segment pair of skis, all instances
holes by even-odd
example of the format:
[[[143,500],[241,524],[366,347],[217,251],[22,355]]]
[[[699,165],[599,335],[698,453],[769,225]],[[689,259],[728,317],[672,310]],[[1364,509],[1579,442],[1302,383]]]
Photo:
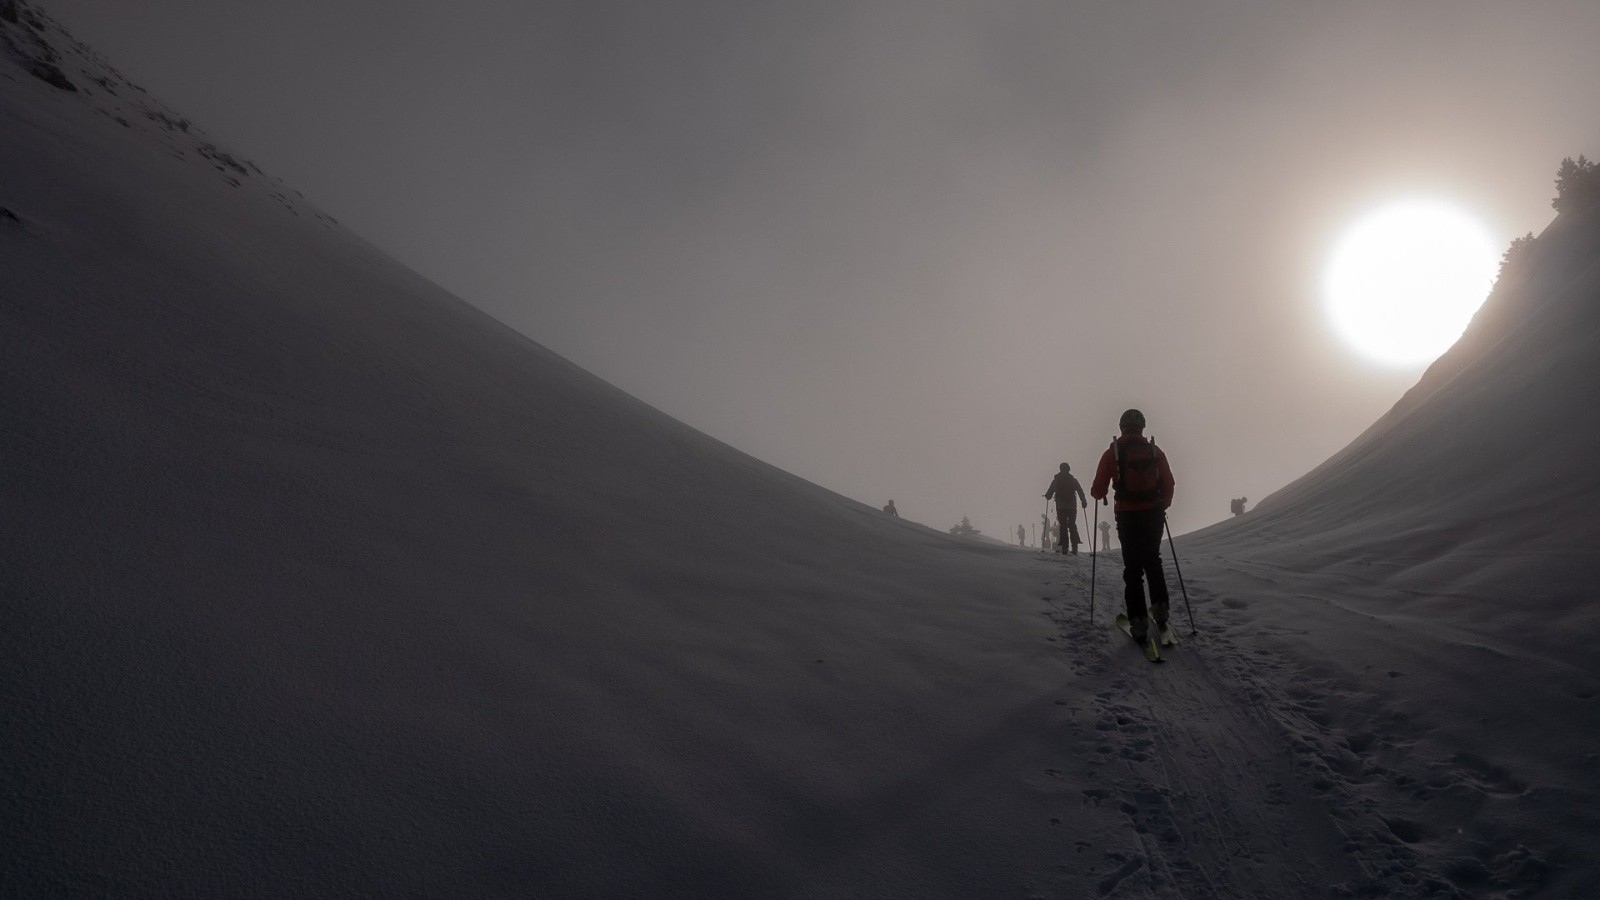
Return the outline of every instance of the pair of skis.
[[[1171,632],[1170,627],[1161,629],[1157,637],[1147,636],[1143,642],[1138,644],[1147,661],[1154,663],[1165,662],[1160,651],[1160,647],[1171,647],[1177,644],[1176,636]],[[1119,613],[1116,617],[1116,625],[1132,639],[1131,624],[1126,614]]]

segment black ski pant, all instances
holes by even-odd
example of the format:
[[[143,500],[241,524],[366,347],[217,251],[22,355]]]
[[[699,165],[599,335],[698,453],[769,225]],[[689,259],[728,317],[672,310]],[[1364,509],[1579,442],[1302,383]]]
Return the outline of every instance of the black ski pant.
[[[1077,516],[1076,507],[1057,505],[1058,520],[1062,531],[1062,538],[1063,550],[1068,548],[1075,551],[1081,542],[1080,533],[1076,526]]]
[[[1165,511],[1157,509],[1119,512],[1115,514],[1118,539],[1121,544],[1124,563],[1125,599],[1128,618],[1136,636],[1147,630],[1147,615],[1153,617],[1158,627],[1165,625],[1168,619],[1169,600],[1161,559],[1161,543],[1165,521]],[[1147,612],[1144,583],[1147,579],[1149,586],[1149,607]]]

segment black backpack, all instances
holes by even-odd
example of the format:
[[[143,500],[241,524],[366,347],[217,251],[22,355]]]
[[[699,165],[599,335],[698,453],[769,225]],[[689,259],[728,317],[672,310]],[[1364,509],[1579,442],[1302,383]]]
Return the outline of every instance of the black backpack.
[[[1130,442],[1125,454],[1120,440],[1114,440],[1110,446],[1117,466],[1114,484],[1116,502],[1150,503],[1160,501],[1162,490],[1159,461],[1154,440]]]

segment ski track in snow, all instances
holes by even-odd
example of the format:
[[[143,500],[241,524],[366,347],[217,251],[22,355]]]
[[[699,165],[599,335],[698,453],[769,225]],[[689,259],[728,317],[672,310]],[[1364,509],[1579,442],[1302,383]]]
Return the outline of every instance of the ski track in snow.
[[[1069,728],[1095,737],[1089,758],[1060,764],[1061,783],[1081,787],[1083,806],[1116,808],[1135,842],[1078,848],[1101,857],[1093,872],[1098,897],[1533,897],[1546,874],[1546,860],[1514,839],[1495,844],[1451,841],[1436,823],[1452,814],[1463,815],[1485,802],[1524,795],[1529,785],[1499,766],[1467,751],[1455,752],[1445,765],[1429,765],[1409,752],[1427,731],[1402,711],[1385,712],[1358,731],[1345,729],[1338,708],[1372,711],[1374,691],[1305,660],[1288,657],[1259,642],[1253,630],[1214,620],[1221,610],[1246,609],[1248,601],[1219,598],[1192,574],[1187,583],[1201,631],[1191,637],[1181,592],[1173,580],[1173,623],[1181,644],[1164,652],[1169,664],[1156,667],[1143,660],[1110,621],[1121,608],[1120,563],[1099,574],[1095,624],[1088,622],[1088,560],[1043,581],[1044,614],[1055,624],[1075,674],[1099,689]],[[1397,670],[1377,674],[1385,681],[1404,677]]]
[[[1094,733],[1094,751],[1069,782],[1093,786],[1081,789],[1083,804],[1115,807],[1125,818],[1126,827],[1136,838],[1137,856],[1118,849],[1103,850],[1106,872],[1097,882],[1098,896],[1262,897],[1313,896],[1322,889],[1278,862],[1286,856],[1310,855],[1300,828],[1304,821],[1315,821],[1315,799],[1292,787],[1292,764],[1285,749],[1278,749],[1251,706],[1232,699],[1239,692],[1219,689],[1216,674],[1208,669],[1201,639],[1187,641],[1169,651],[1173,663],[1163,667],[1148,664],[1110,623],[1116,610],[1102,593],[1097,599],[1097,620],[1091,627],[1086,618],[1087,592],[1075,585],[1056,594],[1080,611],[1076,616],[1056,607],[1049,612],[1069,647],[1075,672],[1102,685],[1093,695],[1089,721],[1075,724]]]
[[[1333,801],[1333,811],[1372,880],[1365,894],[1376,896],[1537,896],[1561,860],[1583,852],[1567,846],[1570,828],[1571,807],[1593,809],[1593,753],[1583,728],[1551,729],[1555,723],[1592,723],[1590,678],[1556,660],[1525,654],[1487,636],[1430,624],[1407,614],[1386,615],[1377,600],[1398,592],[1370,583],[1340,582],[1349,593],[1331,597],[1325,588],[1306,592],[1305,576],[1253,562],[1227,560],[1214,567],[1217,580],[1238,586],[1220,605],[1258,665],[1241,665],[1237,654],[1230,661],[1237,679],[1252,686],[1292,743],[1302,776]],[[1361,632],[1366,643],[1315,650],[1321,635]],[[1266,612],[1254,612],[1249,586],[1272,601]],[[1490,755],[1519,759],[1516,771],[1492,760]],[[1365,621],[1360,631],[1338,622],[1352,616]],[[1589,816],[1577,829],[1593,834],[1597,823]],[[1425,701],[1418,701],[1407,683],[1415,683]],[[1282,620],[1298,614],[1299,628]],[[1525,720],[1496,722],[1518,714]],[[1570,717],[1555,711],[1570,706]]]

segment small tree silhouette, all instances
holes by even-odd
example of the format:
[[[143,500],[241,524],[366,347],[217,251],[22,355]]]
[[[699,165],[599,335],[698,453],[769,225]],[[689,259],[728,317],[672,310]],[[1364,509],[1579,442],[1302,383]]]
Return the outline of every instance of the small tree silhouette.
[[[1559,212],[1575,211],[1600,202],[1600,166],[1580,154],[1576,159],[1564,158],[1558,170],[1556,181],[1557,195],[1552,201],[1552,207]]]
[[[1503,278],[1510,272],[1515,272],[1523,266],[1531,256],[1531,252],[1535,242],[1535,237],[1531,231],[1522,236],[1514,238],[1502,256],[1497,278]]]
[[[975,535],[981,533],[980,530],[972,526],[968,517],[964,515],[959,525],[950,528],[949,533],[957,535]]]

